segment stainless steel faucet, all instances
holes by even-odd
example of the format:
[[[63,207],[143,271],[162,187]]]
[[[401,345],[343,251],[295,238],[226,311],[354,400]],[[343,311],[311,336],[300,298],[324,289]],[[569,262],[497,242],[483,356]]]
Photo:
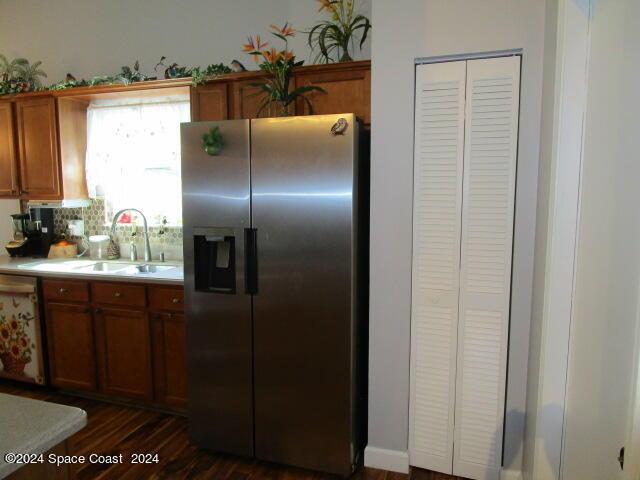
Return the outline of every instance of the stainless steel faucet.
[[[143,222],[144,240],[145,244],[144,261],[149,263],[151,260],[151,252],[149,239],[148,226],[147,220],[143,212],[137,209],[133,208],[126,208],[117,212],[114,216],[112,221],[111,232],[112,238],[115,234],[116,223],[121,214],[128,211],[137,212],[142,216]]]

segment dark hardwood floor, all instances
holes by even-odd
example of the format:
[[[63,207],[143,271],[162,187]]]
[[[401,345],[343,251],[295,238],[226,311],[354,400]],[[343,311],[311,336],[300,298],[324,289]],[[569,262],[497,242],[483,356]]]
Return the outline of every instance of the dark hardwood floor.
[[[124,454],[124,458],[129,458],[132,453],[158,453],[158,464],[132,464],[126,460],[123,464],[84,464],[75,468],[76,477],[81,480],[106,479],[140,480],[152,479],[275,480],[337,480],[334,476],[295,468],[271,464],[199,450],[188,441],[187,418],[62,394],[50,389],[24,386],[13,382],[0,381],[0,392],[79,407],[88,413],[88,426],[70,438],[68,443],[70,455],[88,455],[92,453],[107,455]],[[355,474],[351,480],[410,480],[455,480],[463,480],[455,477],[415,469],[408,475],[366,468]]]

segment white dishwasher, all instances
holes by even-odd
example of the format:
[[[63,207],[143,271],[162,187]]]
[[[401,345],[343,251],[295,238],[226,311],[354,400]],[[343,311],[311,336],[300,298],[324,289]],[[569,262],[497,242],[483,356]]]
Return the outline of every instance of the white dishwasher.
[[[38,302],[37,279],[32,277],[0,275],[0,377],[21,381],[41,384],[45,383],[43,356],[42,333]]]

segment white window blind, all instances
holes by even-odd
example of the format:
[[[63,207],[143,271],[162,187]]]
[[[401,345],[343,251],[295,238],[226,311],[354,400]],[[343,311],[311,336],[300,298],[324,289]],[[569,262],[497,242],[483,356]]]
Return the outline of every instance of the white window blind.
[[[137,208],[143,211],[152,225],[159,225],[165,216],[170,225],[181,225],[180,129],[179,124],[190,120],[189,100],[185,95],[151,100],[147,103],[117,104],[110,102],[92,103],[88,110],[88,134],[86,163],[89,192],[92,197],[105,197],[105,222],[110,223],[111,217],[117,210],[130,207]]]

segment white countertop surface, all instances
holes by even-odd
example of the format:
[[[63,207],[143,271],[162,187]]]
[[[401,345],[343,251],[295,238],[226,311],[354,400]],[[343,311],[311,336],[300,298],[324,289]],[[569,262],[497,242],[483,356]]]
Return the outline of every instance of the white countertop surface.
[[[165,263],[153,262],[131,262],[121,259],[112,261],[92,260],[87,258],[77,259],[62,259],[24,258],[0,256],[0,274],[77,279],[134,282],[153,284],[166,284],[183,285],[183,267],[182,263],[169,262]],[[65,262],[70,265],[75,265],[76,261],[80,265],[87,265],[92,262],[121,263],[136,265],[146,264],[151,265],[176,265],[174,269],[158,272],[139,274],[131,274],[111,272],[97,272],[79,271],[72,269],[65,271],[56,271],[57,265]]]
[[[8,453],[37,454],[46,452],[86,426],[87,422],[87,416],[85,411],[78,408],[16,396],[4,394],[0,394],[0,478],[4,478],[23,465],[12,463],[7,463],[4,456]]]

